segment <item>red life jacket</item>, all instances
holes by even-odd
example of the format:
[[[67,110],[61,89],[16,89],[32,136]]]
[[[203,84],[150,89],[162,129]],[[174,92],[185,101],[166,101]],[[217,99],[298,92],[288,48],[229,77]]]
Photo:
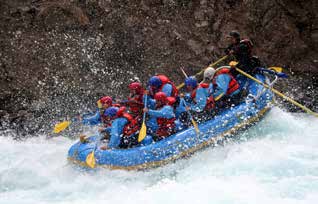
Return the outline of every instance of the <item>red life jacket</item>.
[[[215,102],[213,96],[214,95],[212,95],[208,97],[207,100],[206,105],[204,109],[207,110],[213,109],[215,106]],[[201,83],[197,86],[198,87],[194,89],[191,94],[191,97],[194,102],[195,104],[196,102],[195,100],[196,96],[196,92],[198,88],[203,88],[207,89],[209,86],[209,84],[205,83]]]
[[[240,44],[245,44],[248,48],[248,52],[251,57],[252,55],[252,50],[254,46],[250,39],[244,39],[240,41]]]
[[[137,119],[133,118],[132,115],[131,115],[127,113],[121,113],[123,114],[119,117],[123,117],[127,119],[128,123],[124,126],[123,131],[123,136],[126,137],[132,136],[133,134],[137,132],[140,128],[140,126]]]
[[[104,127],[110,127],[112,123],[113,120],[112,119],[108,119],[110,118],[103,115],[105,114],[102,114],[101,117],[102,125],[103,123]]]
[[[122,106],[119,104],[112,104],[113,107],[117,107],[120,108]]]
[[[227,74],[229,75],[231,79],[229,84],[228,89],[226,93],[228,95],[232,94],[234,91],[238,90],[240,86],[236,79],[234,78],[230,72],[230,69],[228,68],[222,68],[218,70],[217,70],[214,76],[213,77],[212,82],[215,88],[217,86],[216,81],[216,77],[219,75],[223,74]]]
[[[159,91],[163,91],[162,90],[165,84],[167,84],[167,83],[171,85],[172,87],[171,97],[177,97],[178,95],[178,90],[177,88],[174,84],[174,83],[170,81],[170,80],[167,76],[163,75],[156,75],[161,81],[162,83],[161,88],[160,86]]]
[[[128,105],[130,110],[133,114],[137,114],[141,113],[144,106],[143,103],[143,95],[141,94],[142,95],[138,95],[134,97],[128,97],[128,101],[127,105]]]
[[[175,122],[176,118],[174,117],[169,119],[165,118],[157,118],[157,122],[159,127],[156,133],[157,135],[164,138],[165,137],[170,135],[174,132],[175,128]]]

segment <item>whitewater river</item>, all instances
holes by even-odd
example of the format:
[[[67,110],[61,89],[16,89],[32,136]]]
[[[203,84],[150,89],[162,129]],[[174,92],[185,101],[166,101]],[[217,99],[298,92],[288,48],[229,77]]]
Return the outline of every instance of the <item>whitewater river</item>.
[[[164,204],[177,203],[205,203],[209,204],[220,203],[258,204],[262,203],[271,204],[275,203],[280,204],[299,204],[304,203],[313,204],[318,203],[318,119],[304,114],[292,114],[284,112],[275,107],[261,122],[240,135],[240,139],[229,143],[223,147],[209,148],[195,154],[189,158],[180,160],[167,166],[143,172],[112,171],[103,169],[95,172],[86,172],[67,164],[66,155],[69,147],[74,141],[62,137],[49,140],[38,138],[32,138],[22,142],[18,142],[6,137],[0,137],[0,204],[49,203],[72,203],[76,204],[85,203],[110,203],[114,204],[129,203],[145,204],[152,203]]]

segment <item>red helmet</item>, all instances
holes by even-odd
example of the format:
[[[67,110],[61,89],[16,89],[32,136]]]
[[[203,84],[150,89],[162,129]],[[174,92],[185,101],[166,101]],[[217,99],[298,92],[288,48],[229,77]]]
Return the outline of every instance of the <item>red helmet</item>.
[[[157,101],[161,101],[159,102],[166,103],[167,101],[167,97],[165,93],[163,92],[158,92],[154,95],[154,99]]]
[[[129,84],[128,88],[131,90],[137,90],[142,88],[142,87],[141,83],[137,82],[133,82]]]
[[[176,98],[174,97],[167,97],[167,104],[173,106],[173,105],[176,101]]]
[[[139,93],[143,93],[143,91],[144,91],[141,83],[139,82],[133,82],[129,84],[128,88],[131,90],[135,90]]]
[[[100,99],[101,104],[109,104],[107,105],[112,106],[112,98],[109,96],[105,96]]]

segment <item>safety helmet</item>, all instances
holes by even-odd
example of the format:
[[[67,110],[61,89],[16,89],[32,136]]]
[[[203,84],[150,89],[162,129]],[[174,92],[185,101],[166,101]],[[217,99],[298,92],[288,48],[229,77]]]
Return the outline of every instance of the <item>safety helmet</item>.
[[[176,98],[174,97],[167,97],[167,104],[173,106],[176,102]]]
[[[231,31],[228,36],[233,37],[236,39],[240,39],[240,33],[237,31]]]
[[[110,107],[112,104],[112,98],[109,96],[105,96],[100,99],[101,104],[108,104]]]
[[[204,74],[204,80],[211,80],[215,74],[216,72],[216,70],[212,67],[207,67],[209,68],[205,69]]]
[[[128,88],[131,90],[137,90],[137,91],[141,89],[142,87],[141,83],[139,82],[133,82],[129,84]]]
[[[118,109],[117,107],[111,107],[107,108],[104,112],[104,116],[111,117],[115,117],[117,115]]]
[[[167,101],[167,97],[165,93],[163,92],[158,92],[154,95],[154,99],[157,101],[161,101],[159,102],[166,103]]]
[[[186,81],[184,82],[186,86],[191,86],[193,88],[197,87],[197,83],[198,85],[197,80],[195,77],[188,77],[184,80]]]
[[[151,86],[159,88],[162,84],[162,82],[159,77],[155,76],[154,76],[150,78],[148,83],[150,87]]]

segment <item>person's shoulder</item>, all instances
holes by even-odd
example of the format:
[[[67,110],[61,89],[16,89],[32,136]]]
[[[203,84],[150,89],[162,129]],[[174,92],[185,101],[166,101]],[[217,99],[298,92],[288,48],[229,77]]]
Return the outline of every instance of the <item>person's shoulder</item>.
[[[169,88],[173,86],[169,83],[167,83],[163,86],[165,87],[169,87]]]
[[[244,49],[248,49],[248,45],[247,42],[243,41],[242,40],[239,44],[239,48]]]
[[[226,79],[230,77],[228,73],[223,73],[219,74],[217,77],[216,75],[216,80],[222,80]]]
[[[173,107],[170,105],[167,105],[163,106],[164,111],[165,110],[169,110],[167,111],[173,110]]]

